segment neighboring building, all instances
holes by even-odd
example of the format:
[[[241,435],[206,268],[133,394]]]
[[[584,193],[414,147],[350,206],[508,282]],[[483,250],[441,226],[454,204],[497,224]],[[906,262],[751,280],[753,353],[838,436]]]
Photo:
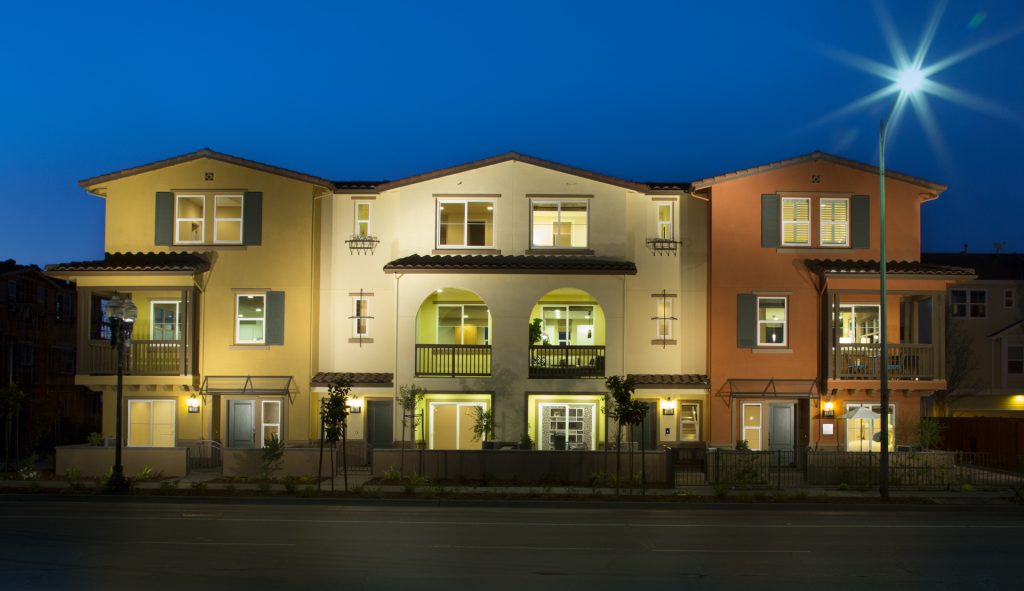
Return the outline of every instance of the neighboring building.
[[[1024,293],[1024,254],[1014,253],[923,253],[922,261],[933,264],[950,265],[974,268],[977,278],[967,283],[950,287],[947,314],[950,324],[948,362],[951,368],[956,368],[945,403],[936,408],[937,414],[949,416],[1024,416]]]
[[[4,311],[0,315],[0,385],[15,384],[28,395],[20,410],[18,420],[12,422],[17,428],[17,442],[11,440],[13,459],[15,446],[21,456],[45,450],[56,444],[84,437],[91,430],[98,428],[99,405],[96,399],[74,386],[75,364],[75,331],[76,317],[74,284],[49,277],[34,265],[19,265],[12,260],[0,261],[0,284],[3,290]]]
[[[913,427],[920,416],[920,398],[945,387],[943,346],[945,295],[948,285],[971,276],[969,270],[920,263],[920,206],[944,192],[945,186],[891,171],[887,173],[888,341],[884,354],[880,341],[878,169],[872,166],[817,152],[808,155],[695,181],[691,191],[710,202],[709,368],[712,424],[709,443],[729,447],[743,439],[754,449],[787,451],[806,448],[863,451],[880,449],[880,421],[842,419],[844,414],[862,405],[879,412],[879,363],[889,363],[892,444],[913,442]]]

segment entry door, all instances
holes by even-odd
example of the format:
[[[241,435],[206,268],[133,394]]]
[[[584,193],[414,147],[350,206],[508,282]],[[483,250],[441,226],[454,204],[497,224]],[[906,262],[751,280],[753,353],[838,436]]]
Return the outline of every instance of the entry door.
[[[431,403],[430,408],[431,415],[430,436],[431,449],[472,450],[478,450],[482,448],[482,441],[474,438],[473,430],[476,420],[476,408],[484,408],[482,404],[442,403]]]
[[[256,401],[248,400],[230,400],[228,404],[228,448],[255,448],[254,410]]]
[[[657,431],[659,427],[657,413],[657,403],[646,403],[647,409],[644,418],[644,423],[642,427],[638,424],[631,427],[632,431],[631,441],[638,444],[640,443],[642,433],[644,440],[644,449],[649,450],[655,449],[657,438]]]
[[[393,424],[393,401],[380,401],[368,400],[367,405],[367,424],[368,430],[367,439],[370,445],[376,448],[388,449],[394,447]]]
[[[774,451],[793,451],[795,438],[794,423],[794,407],[790,404],[772,404],[770,410],[769,450]]]

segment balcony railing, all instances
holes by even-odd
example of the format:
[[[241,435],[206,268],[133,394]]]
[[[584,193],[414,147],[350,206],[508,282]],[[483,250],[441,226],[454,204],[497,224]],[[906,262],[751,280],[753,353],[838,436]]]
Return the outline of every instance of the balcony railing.
[[[185,375],[184,341],[148,340],[132,340],[125,361],[125,375]],[[85,366],[79,373],[95,375],[112,375],[117,373],[117,353],[108,341],[91,341],[86,349]]]
[[[529,378],[594,378],[605,377],[605,346],[588,346],[530,345]]]
[[[891,344],[886,347],[889,378],[900,380],[940,379],[937,370],[938,365],[936,357],[937,351],[933,345],[911,344]],[[843,343],[836,345],[835,356],[834,377],[838,379],[879,379],[882,345],[877,343],[867,344],[852,344]]]
[[[458,377],[487,376],[491,375],[491,345],[416,344],[416,353],[415,376],[420,377]]]

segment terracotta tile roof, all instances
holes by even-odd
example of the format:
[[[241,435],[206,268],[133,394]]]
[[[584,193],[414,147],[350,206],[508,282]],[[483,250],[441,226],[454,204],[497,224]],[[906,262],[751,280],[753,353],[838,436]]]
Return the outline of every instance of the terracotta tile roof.
[[[1024,281],[1024,253],[921,253],[922,262],[933,264],[973,268],[979,280],[1001,280]]]
[[[637,273],[636,265],[631,261],[589,256],[537,255],[412,255],[389,262],[384,268],[385,273],[408,272],[514,273],[521,274],[548,273],[633,275]]]
[[[878,175],[879,171],[877,166],[871,165],[837,156],[820,151],[814,152],[792,158],[772,162],[757,166],[717,175],[693,181],[691,185],[694,190],[743,177],[818,160],[849,167],[873,174]],[[887,169],[886,176],[890,178],[900,180],[929,189],[939,193],[946,190],[946,185],[923,179]]]
[[[955,276],[969,277],[974,274],[973,269],[953,266],[929,264],[915,261],[888,261],[887,266],[887,274],[908,275]],[[827,273],[850,274],[877,274],[880,270],[879,261],[818,259],[804,260],[806,266],[812,271],[821,274]]]
[[[645,185],[652,191],[678,191],[689,192],[692,184],[688,182],[646,182]]]
[[[80,261],[47,265],[46,272],[89,271],[132,272],[200,272],[209,270],[211,264],[205,254],[200,253],[178,252],[163,252],[159,253],[149,252],[147,253],[106,253],[104,259],[93,261]]]
[[[638,388],[654,388],[658,387],[671,388],[706,388],[708,385],[708,376],[701,374],[629,374]]]
[[[393,374],[389,373],[370,373],[348,372],[318,372],[311,380],[311,386],[318,387],[325,387],[337,380],[341,378],[347,378],[352,386],[373,387],[393,387]]]

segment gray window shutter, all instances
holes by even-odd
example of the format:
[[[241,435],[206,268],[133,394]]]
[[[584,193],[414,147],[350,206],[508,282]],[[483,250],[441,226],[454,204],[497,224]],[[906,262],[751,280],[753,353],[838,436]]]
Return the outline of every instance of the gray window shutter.
[[[737,318],[738,348],[755,348],[757,344],[757,298],[755,294],[741,293],[737,295]]]
[[[866,249],[870,248],[870,200],[868,195],[854,195],[851,199],[851,247],[855,249]]]
[[[250,245],[260,245],[262,238],[262,192],[244,192],[243,211],[243,244]]]
[[[775,194],[762,194],[762,248],[776,248],[780,246],[781,240],[781,212],[780,207],[781,201],[779,195]]]
[[[155,225],[154,244],[159,245],[172,245],[174,232],[174,194],[171,192],[157,192],[155,204]]]
[[[265,341],[267,345],[284,345],[284,340],[285,295],[285,292],[279,291],[271,291],[266,293],[266,328]]]

